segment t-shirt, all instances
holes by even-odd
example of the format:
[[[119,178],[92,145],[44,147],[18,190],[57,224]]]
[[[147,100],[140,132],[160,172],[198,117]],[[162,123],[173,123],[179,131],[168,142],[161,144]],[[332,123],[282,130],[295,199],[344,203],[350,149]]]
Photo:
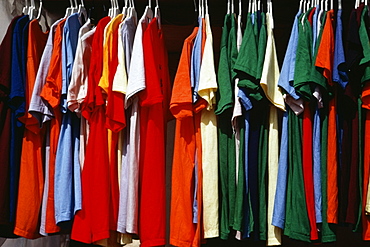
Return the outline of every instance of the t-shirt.
[[[10,109],[7,104],[8,97],[10,90],[10,84],[12,64],[11,60],[12,52],[13,31],[18,20],[22,16],[18,16],[13,18],[7,29],[7,31],[0,45],[0,57],[3,57],[0,61],[1,70],[0,71],[0,119],[1,123],[0,134],[0,155],[2,158],[0,162],[0,211],[2,212],[0,216],[0,224],[6,224],[10,221],[9,215],[10,211],[9,194],[10,178],[8,173],[10,168],[9,152],[10,144]]]
[[[288,138],[289,140],[288,131],[288,115],[287,111],[283,116],[281,128],[281,134],[280,151],[277,184],[275,197],[274,210],[272,218],[272,225],[276,226],[284,230],[285,224],[285,211],[287,199],[287,193],[286,189],[287,187],[288,169],[289,165],[288,158]],[[283,63],[278,83],[278,87],[279,86],[284,89],[286,93],[290,95],[291,98],[299,99],[299,97],[296,93],[294,88],[292,85],[292,80],[294,80],[294,66],[291,67],[291,64],[295,62],[295,54],[296,48],[298,41],[298,19],[301,14],[300,10],[296,15],[294,21],[287,49]],[[286,103],[290,106],[290,104]],[[303,109],[303,102],[302,107]]]
[[[127,158],[130,189],[128,193],[128,200],[127,204],[129,205],[127,215],[126,231],[129,233],[138,233],[138,203],[139,199],[138,188],[139,175],[140,149],[140,108],[137,95],[136,94],[145,88],[145,70],[144,63],[143,42],[142,40],[143,34],[147,27],[149,21],[148,17],[153,14],[151,10],[147,10],[149,12],[144,14],[139,21],[135,34],[132,51],[132,57],[129,70],[125,106],[127,110],[127,114],[130,119],[130,134],[127,138],[128,145],[127,150]]]
[[[9,172],[10,182],[10,222],[14,222],[15,219],[18,190],[19,170],[24,125],[16,119],[23,115],[25,111],[24,107],[25,103],[24,101],[26,69],[26,57],[28,29],[29,17],[26,15],[17,20],[14,28],[12,40],[12,55],[11,68],[10,89],[8,105],[11,109],[10,132],[10,147],[9,151],[10,155],[9,159],[10,161],[10,168]]]
[[[129,174],[128,159],[127,152],[128,154],[129,144],[128,140],[131,134],[130,119],[127,123],[126,129],[124,130],[122,148],[122,166],[120,176],[120,200],[119,205],[118,224],[117,229],[119,232],[126,233],[127,231],[126,229],[127,219],[129,212],[128,210],[137,210],[132,208],[128,203],[128,199],[129,191],[135,194],[135,188],[134,184],[129,184],[133,182],[130,178]],[[131,61],[131,57],[133,46],[134,37],[136,29],[136,25],[134,17],[129,17],[124,20],[122,27],[122,45],[124,56],[122,62],[126,66],[121,69],[124,71],[129,71]],[[127,83],[128,79],[126,74],[126,78],[122,77],[122,85],[127,87]],[[129,118],[128,111],[126,113],[127,120]],[[119,72],[119,68],[118,67],[116,74],[116,77]],[[127,92],[125,90],[121,90],[122,94]],[[113,90],[115,90],[115,84],[113,84]],[[131,133],[134,135],[136,133]]]
[[[237,53],[236,42],[236,38],[235,21],[233,16],[228,13],[225,17],[220,49],[220,57],[218,71],[218,86],[216,115],[219,115],[217,126],[219,139],[218,148],[219,156],[219,171],[221,191],[220,198],[220,239],[227,239],[230,232],[230,228],[233,224],[234,210],[235,206],[236,178],[235,147],[235,140],[232,133],[233,132],[231,122],[233,102],[233,92],[234,86],[233,79],[231,75],[232,70],[231,63],[232,46],[235,45],[235,50]],[[235,34],[232,34],[232,29]]]
[[[191,80],[191,57],[192,49],[199,27],[195,27],[191,35],[185,39],[173,87],[170,105],[170,111],[176,119],[176,128],[174,142],[174,150],[172,170],[171,191],[170,232],[170,244],[178,246],[195,243],[200,236],[196,235],[197,226],[193,222],[193,216],[194,178],[195,154],[196,144],[193,112]]]
[[[343,40],[342,36],[343,34],[342,19],[342,10],[338,9],[337,13],[336,26],[334,54],[333,71],[333,81],[337,83],[343,88],[347,87],[348,81],[348,76],[346,71],[345,62],[345,56],[343,44]]]
[[[41,90],[40,96],[42,104],[48,105],[52,109],[51,113],[53,117],[50,122],[50,128],[49,145],[50,149],[48,173],[49,177],[48,186],[48,192],[46,210],[45,229],[45,233],[54,233],[59,231],[59,228],[56,224],[55,215],[54,192],[55,170],[56,155],[60,130],[61,120],[62,117],[59,103],[62,84],[61,64],[62,38],[64,26],[66,20],[62,19],[56,26],[55,29],[56,29],[53,42],[52,52],[50,59],[50,65],[45,74],[39,74],[45,78],[44,80],[40,76],[39,83]],[[46,121],[46,117],[41,119]],[[44,111],[40,116],[43,116]],[[42,110],[47,108],[41,108]]]
[[[113,18],[106,28],[106,37],[104,45],[103,62],[103,73],[101,78],[99,82],[99,86],[104,90],[104,92],[107,96],[107,102],[106,117],[107,115],[106,127],[116,133],[123,129],[126,125],[126,121],[124,107],[124,95],[120,92],[112,91],[113,82],[114,78],[118,65],[118,39],[119,25],[122,19],[122,13]]]
[[[95,29],[92,29],[92,25],[88,19],[87,22],[80,28],[79,33],[79,37],[76,50],[76,54],[73,67],[71,79],[70,83],[68,88],[67,99],[68,108],[73,112],[81,112],[81,105],[85,98],[87,93],[88,87],[88,82],[87,84],[90,62],[91,58],[92,42],[95,31]]]
[[[37,238],[39,235],[39,216],[42,199],[44,178],[43,167],[43,153],[42,151],[45,133],[45,129],[38,130],[38,123],[27,110],[29,105],[37,72],[41,58],[48,36],[48,32],[44,33],[41,26],[39,24],[38,20],[32,20],[29,24],[28,37],[27,60],[27,74],[25,88],[25,104],[26,114],[18,120],[25,122],[25,128],[22,146],[18,195],[17,206],[17,210],[14,233],[25,238]],[[32,202],[29,201],[29,198],[33,198]]]
[[[79,38],[77,47],[76,52],[76,56],[72,72],[71,81],[69,87],[68,86],[67,102],[69,110],[73,112],[76,112],[81,119],[80,130],[80,154],[79,161],[82,169],[84,164],[86,145],[87,141],[89,132],[89,127],[87,123],[85,118],[80,114],[82,106],[81,106],[86,96],[88,88],[88,76],[90,64],[91,56],[91,47],[95,29],[91,30],[90,20],[88,20],[81,28],[79,32]]]
[[[199,96],[198,95],[199,79],[202,60],[202,51],[203,53],[202,44],[202,34],[203,30],[202,19],[201,17],[198,17],[198,24],[199,26],[198,33],[195,39],[194,44],[192,51],[191,62],[191,86],[193,90],[193,103],[197,103],[195,102],[197,101]]]
[[[78,33],[81,26],[78,13],[75,13],[68,17],[64,26],[62,44],[62,83],[60,103],[62,108],[63,115],[62,120],[56,155],[55,170],[55,216],[57,224],[64,221],[68,221],[72,220],[75,213],[81,209],[81,169],[79,161],[79,150],[80,120],[75,114],[68,110],[67,105],[67,92],[72,73],[75,54],[77,46],[78,37]]]
[[[307,82],[310,82],[311,70],[306,68],[308,66],[312,67],[312,30],[311,25],[308,20],[308,16],[313,10],[312,8],[307,12],[299,17],[298,31],[298,42],[297,47],[295,68],[294,79],[293,85],[295,89],[299,94],[302,97],[306,100],[310,100],[312,96],[312,92],[311,85]]]
[[[87,143],[84,168],[81,173],[82,203],[82,209],[77,212],[74,218],[71,235],[72,239],[86,243],[92,243],[104,239],[109,239],[110,221],[109,166],[109,161],[107,131],[105,127],[105,103],[103,99],[102,91],[98,84],[102,74],[103,66],[103,50],[104,30],[110,20],[110,17],[105,17],[98,22],[93,35],[93,42],[91,46],[91,59],[89,73],[87,79],[88,85],[88,89],[86,97],[82,105],[82,114],[88,119],[90,126],[90,131]]]
[[[273,33],[274,24],[272,15],[269,11],[266,15],[267,41],[266,50],[263,67],[261,80],[260,82],[262,87],[265,92],[266,97],[270,100],[273,105],[270,106],[269,115],[268,150],[268,199],[267,203],[268,207],[267,220],[268,232],[267,241],[267,245],[277,245],[281,244],[281,230],[272,225],[272,219],[275,195],[277,183],[279,152],[278,116],[278,108],[285,111],[285,106],[283,97],[278,86],[279,70]]]
[[[139,174],[139,202],[139,234],[141,241],[141,246],[153,246],[165,244],[166,219],[165,164],[166,130],[168,116],[167,115],[171,90],[169,76],[167,60],[167,53],[165,49],[163,35],[158,23],[158,19],[155,16],[149,24],[143,35],[143,45],[146,89],[139,95],[140,111],[140,151]]]
[[[203,199],[203,216],[204,238],[211,238],[219,236],[218,207],[218,168],[217,164],[218,160],[217,143],[217,121],[216,116],[214,113],[214,106],[216,102],[217,80],[214,66],[213,49],[213,38],[210,24],[209,15],[205,15],[205,20],[206,38],[200,71],[198,91],[199,96],[206,100],[208,104],[207,109],[203,110],[201,118],[202,158],[203,186]]]
[[[296,93],[293,84],[295,69],[295,65],[296,51],[298,43],[298,26],[299,18],[301,15],[301,11],[299,11],[296,15],[294,21],[289,41],[282,67],[279,79],[278,85],[282,88],[292,97],[297,100],[300,98]]]

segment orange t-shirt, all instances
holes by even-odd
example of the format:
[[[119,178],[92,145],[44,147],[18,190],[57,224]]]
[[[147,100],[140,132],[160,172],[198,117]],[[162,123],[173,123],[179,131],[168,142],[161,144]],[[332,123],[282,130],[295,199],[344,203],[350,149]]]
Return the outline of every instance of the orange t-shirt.
[[[39,237],[39,217],[42,200],[44,180],[43,169],[43,155],[42,148],[45,134],[45,128],[40,130],[38,127],[38,121],[31,114],[27,113],[19,120],[25,123],[25,128],[22,147],[20,170],[18,198],[14,233],[19,236],[27,238],[35,238]],[[48,32],[44,33],[37,20],[32,20],[29,24],[28,36],[27,59],[26,96],[25,96],[26,112],[28,109],[32,94],[37,72],[41,58],[48,36]]]
[[[65,19],[58,24],[55,32],[53,45],[53,50],[46,82],[40,95],[45,100],[53,107],[54,118],[50,121],[50,145],[49,168],[49,184],[47,204],[46,215],[46,220],[45,233],[55,233],[59,231],[59,228],[56,224],[55,218],[54,195],[54,185],[55,163],[62,116],[59,106],[62,86],[62,56],[61,58],[62,50],[62,38],[65,21]]]
[[[196,27],[188,38],[184,42],[183,49],[173,87],[170,105],[170,110],[176,119],[176,129],[174,143],[174,152],[172,170],[172,188],[171,201],[170,230],[170,244],[177,246],[183,246],[200,245],[199,241],[202,235],[201,218],[202,213],[199,210],[201,206],[202,191],[201,156],[200,122],[201,110],[207,106],[205,100],[200,100],[198,104],[194,106],[192,102],[192,95],[190,73],[192,48],[198,31],[198,27]],[[195,158],[197,158],[198,166],[198,189],[197,194],[198,202],[198,224],[193,224],[193,214],[192,210],[193,206],[194,180],[193,174],[195,165]]]

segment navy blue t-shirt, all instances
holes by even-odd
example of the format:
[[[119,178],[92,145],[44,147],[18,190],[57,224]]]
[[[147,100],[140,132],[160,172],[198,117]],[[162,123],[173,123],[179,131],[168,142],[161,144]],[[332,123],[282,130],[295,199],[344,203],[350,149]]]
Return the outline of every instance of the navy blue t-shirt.
[[[13,34],[12,49],[11,83],[10,88],[9,100],[8,104],[11,109],[10,157],[10,222],[14,222],[18,190],[19,170],[22,145],[22,141],[24,129],[24,125],[17,119],[25,113],[25,88],[26,72],[27,50],[28,29],[29,19],[28,15],[25,15],[18,20],[15,26]]]

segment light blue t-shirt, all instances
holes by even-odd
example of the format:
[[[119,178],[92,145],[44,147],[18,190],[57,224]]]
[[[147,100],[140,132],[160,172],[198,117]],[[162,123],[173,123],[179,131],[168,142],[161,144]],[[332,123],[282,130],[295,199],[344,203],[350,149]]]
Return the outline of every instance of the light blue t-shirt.
[[[317,35],[318,29],[317,31],[318,16],[320,9],[320,5],[317,5],[313,16],[313,39],[312,54],[316,53],[315,52],[315,50],[317,39]]]
[[[196,103],[199,97],[198,94],[199,82],[201,65],[202,53],[202,19],[200,16],[198,19],[199,27],[196,38],[195,39],[191,57],[191,86],[193,89],[193,103]]]
[[[282,88],[290,95],[295,99],[298,100],[300,97],[297,95],[292,83],[293,80],[294,82],[295,63],[296,59],[296,53],[298,42],[298,24],[299,20],[298,20],[301,14],[300,10],[296,15],[294,21],[292,30],[287,49],[278,83],[278,85]]]
[[[277,185],[275,197],[272,225],[284,229],[285,223],[286,194],[287,186],[288,157],[288,112],[285,112],[283,117],[280,150],[279,163]],[[296,14],[294,21],[292,30],[287,49],[279,79],[278,85],[286,91],[290,95],[296,100],[300,98],[296,93],[294,88],[291,83],[294,79],[295,63],[295,54],[297,49],[298,41],[298,21],[301,11]]]
[[[321,179],[321,124],[320,111],[316,105],[314,114],[313,119],[313,179],[314,189],[315,207],[316,223],[322,223],[322,202]],[[317,5],[313,17],[313,40],[312,53],[315,57],[316,46],[319,45],[318,40],[319,31],[317,26],[318,22],[319,15],[320,9],[319,5]]]
[[[282,123],[282,128],[280,148],[278,175],[275,198],[274,207],[273,213],[272,224],[273,225],[282,229],[284,229],[285,225],[285,217],[286,197],[287,185],[288,163],[288,111],[286,111],[283,116]]]
[[[70,82],[79,33],[80,26],[79,15],[76,13],[68,17],[65,23],[62,42],[62,85],[61,108],[63,113],[61,128],[56,156],[55,173],[55,218],[57,224],[63,222],[72,220],[75,213],[81,209],[81,173],[79,160],[80,126],[80,120],[75,113],[68,110],[66,100],[68,88]]]

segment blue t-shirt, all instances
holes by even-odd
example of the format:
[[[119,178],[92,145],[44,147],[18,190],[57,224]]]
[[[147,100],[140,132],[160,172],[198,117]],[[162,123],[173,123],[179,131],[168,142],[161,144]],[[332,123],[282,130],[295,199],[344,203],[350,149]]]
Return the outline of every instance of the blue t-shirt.
[[[336,32],[335,43],[334,57],[333,68],[333,81],[338,83],[343,89],[347,86],[349,78],[345,70],[345,56],[343,47],[342,32],[343,32],[341,14],[342,16],[342,11],[340,8],[337,12]],[[343,68],[340,67],[343,66]]]
[[[285,112],[283,117],[280,150],[279,163],[277,183],[277,187],[275,197],[272,225],[284,229],[285,223],[286,194],[287,186],[287,173],[289,164],[288,163],[288,112]],[[282,88],[295,99],[301,98],[297,95],[293,86],[291,83],[294,79],[295,63],[295,55],[297,47],[298,41],[298,21],[301,11],[299,11],[295,17],[293,26],[287,49],[279,79],[278,85]]]
[[[22,146],[22,142],[24,129],[24,125],[17,119],[23,115],[24,115],[25,109],[25,86],[26,72],[27,50],[28,32],[29,16],[25,15],[18,20],[14,28],[12,40],[12,57],[10,90],[8,106],[11,108],[10,129],[10,146],[9,161],[10,169],[9,173],[10,181],[10,222],[14,222],[15,219],[16,207],[18,192],[19,170]]]
[[[298,26],[299,18],[301,14],[300,10],[296,15],[294,21],[292,30],[287,49],[278,83],[278,85],[282,88],[290,95],[296,100],[300,98],[296,93],[296,92],[292,84],[292,81],[294,81],[295,63],[296,57],[296,53],[298,42]]]
[[[81,209],[81,175],[79,159],[80,127],[80,120],[75,113],[68,110],[66,102],[67,92],[71,77],[79,32],[81,25],[79,19],[79,15],[76,13],[67,18],[65,23],[62,42],[62,94],[61,106],[63,114],[61,128],[56,156],[55,173],[55,216],[57,224],[63,222],[72,220],[75,213]]]
[[[191,57],[191,86],[193,90],[193,103],[195,103],[198,99],[199,98],[198,93],[200,74],[201,65],[202,53],[202,19],[200,16],[198,19],[199,27],[196,38],[195,39]]]
[[[288,163],[288,111],[286,111],[283,116],[282,123],[282,127],[280,149],[278,176],[276,190],[273,213],[272,224],[273,225],[282,229],[284,229],[285,225],[285,219],[286,197],[287,185]]]

